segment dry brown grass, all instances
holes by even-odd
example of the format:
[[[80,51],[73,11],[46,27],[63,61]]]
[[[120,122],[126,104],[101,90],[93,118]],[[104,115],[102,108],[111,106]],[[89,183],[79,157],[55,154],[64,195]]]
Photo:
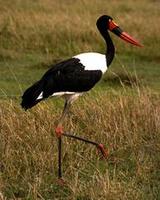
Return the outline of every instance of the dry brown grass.
[[[60,114],[60,110],[53,105],[47,103],[43,103],[32,110],[24,113],[14,101],[6,101],[1,104],[1,119],[0,123],[1,131],[0,150],[1,167],[0,190],[5,197],[15,199],[19,198],[26,199],[124,199],[157,199],[159,194],[159,183],[157,177],[159,177],[159,158],[160,140],[159,136],[160,132],[160,110],[158,96],[154,96],[147,92],[142,92],[135,96],[123,96],[119,95],[110,97],[105,93],[103,97],[96,93],[97,98],[93,99],[88,96],[75,104],[72,108],[72,113],[65,123],[66,130],[70,130],[84,137],[92,139],[104,143],[109,150],[109,155],[108,160],[100,160],[96,151],[93,147],[82,143],[73,142],[69,139],[64,138],[63,155],[63,165],[64,177],[68,183],[66,187],[62,188],[56,184],[57,176],[57,141],[54,132],[54,123]]]
[[[77,52],[88,51],[95,49],[102,52],[102,43],[99,34],[96,30],[95,25],[96,20],[100,15],[105,14],[111,15],[123,29],[129,32],[142,42],[145,46],[145,52],[136,49],[137,54],[148,56],[152,53],[152,56],[157,57],[159,56],[158,52],[159,34],[159,27],[160,21],[159,17],[160,7],[159,2],[150,0],[134,1],[128,0],[118,1],[114,0],[110,2],[102,0],[96,1],[98,0],[87,1],[81,0],[77,1],[71,0],[67,1],[63,0],[45,0],[47,1],[39,0],[35,1],[9,0],[4,1],[0,1],[1,6],[0,13],[0,46],[2,57],[8,54],[14,56],[18,51],[19,53],[26,52],[40,52],[48,54],[52,54],[52,58],[70,56]],[[120,41],[115,39],[120,52],[125,51],[125,45]]]

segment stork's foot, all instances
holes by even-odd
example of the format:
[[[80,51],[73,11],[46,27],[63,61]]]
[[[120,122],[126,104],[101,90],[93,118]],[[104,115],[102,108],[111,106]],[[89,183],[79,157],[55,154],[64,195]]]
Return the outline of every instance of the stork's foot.
[[[55,130],[56,135],[58,138],[61,137],[62,134],[64,133],[63,128],[62,126],[57,126]]]
[[[109,153],[107,149],[105,149],[103,144],[99,144],[97,147],[104,159],[105,158],[106,159],[107,157],[108,159]]]

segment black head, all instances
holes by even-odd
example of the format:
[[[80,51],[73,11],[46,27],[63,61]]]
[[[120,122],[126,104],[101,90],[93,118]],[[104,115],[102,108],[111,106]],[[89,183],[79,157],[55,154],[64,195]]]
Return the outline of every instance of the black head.
[[[96,24],[98,29],[103,36],[105,38],[107,34],[107,30],[111,31],[112,32],[122,39],[126,41],[127,42],[132,43],[130,44],[142,47],[142,45],[137,41],[121,29],[120,28],[113,20],[112,17],[105,15],[103,15],[99,17]]]
[[[99,17],[96,23],[97,26],[99,30],[104,29],[102,28],[107,29],[108,29],[109,25],[109,21],[114,19],[111,19],[113,18],[107,15],[103,15]]]

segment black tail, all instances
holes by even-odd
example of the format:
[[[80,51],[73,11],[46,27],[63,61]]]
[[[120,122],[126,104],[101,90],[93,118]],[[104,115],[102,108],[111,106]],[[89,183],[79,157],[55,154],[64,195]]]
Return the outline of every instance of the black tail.
[[[41,80],[37,82],[27,89],[24,93],[22,97],[22,101],[21,104],[22,108],[26,109],[26,110],[32,107],[42,100],[43,99],[39,99],[37,100],[38,97],[43,90],[43,80]]]

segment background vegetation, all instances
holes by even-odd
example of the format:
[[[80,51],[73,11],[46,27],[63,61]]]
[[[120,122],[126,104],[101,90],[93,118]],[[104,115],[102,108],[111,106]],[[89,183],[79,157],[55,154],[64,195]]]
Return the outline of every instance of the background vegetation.
[[[160,199],[160,116],[160,60],[159,49],[160,39],[159,35],[160,23],[160,2],[155,0],[120,0],[105,1],[101,0],[80,0],[76,1],[70,0],[29,0],[25,1],[19,0],[0,0],[0,134],[0,199],[69,199],[83,200],[148,199],[152,200]],[[103,53],[105,48],[102,39],[95,26],[96,19],[103,14],[107,14],[113,17],[123,30],[141,41],[145,48],[138,48],[128,45],[112,34],[116,49],[116,56],[108,72],[94,90],[77,100],[71,109],[71,113],[65,123],[66,130],[82,136],[105,144],[109,152],[108,160],[101,160],[93,147],[82,143],[74,142],[69,139],[63,138],[63,174],[67,183],[64,187],[57,184],[57,142],[54,132],[54,124],[61,112],[63,105],[63,101],[59,99],[51,99],[38,105],[25,113],[20,106],[20,97],[25,89],[38,79],[47,70],[49,65],[72,56],[81,52],[95,51]]]

